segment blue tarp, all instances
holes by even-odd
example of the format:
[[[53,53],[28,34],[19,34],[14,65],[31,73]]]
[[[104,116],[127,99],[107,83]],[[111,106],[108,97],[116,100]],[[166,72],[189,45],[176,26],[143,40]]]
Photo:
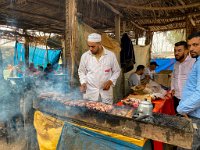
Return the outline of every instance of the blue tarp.
[[[57,64],[60,56],[61,50],[55,50],[49,49],[48,52],[48,60],[47,57],[47,50],[45,49],[40,48],[36,47],[29,46],[29,62],[33,62],[36,68],[38,64],[39,65],[43,66],[45,68],[47,64],[47,63],[51,63],[53,65]],[[16,65],[21,61],[25,63],[25,51],[24,44],[16,42],[14,58],[14,65]]]
[[[21,61],[22,63],[23,61],[25,65],[25,51],[24,44],[23,44],[16,42],[15,46],[14,57],[14,65],[16,65]]]
[[[57,146],[57,150],[77,150],[75,149],[84,150],[143,150],[144,148],[124,141],[119,140],[115,138],[110,137],[87,129],[72,125],[72,124],[65,122],[58,145]],[[151,150],[151,147],[146,148],[145,149]]]
[[[175,62],[176,62],[175,58],[156,58],[158,59],[153,59],[150,61],[154,61],[160,66],[157,66],[156,71],[155,69],[156,73],[158,73],[163,70],[173,70]]]

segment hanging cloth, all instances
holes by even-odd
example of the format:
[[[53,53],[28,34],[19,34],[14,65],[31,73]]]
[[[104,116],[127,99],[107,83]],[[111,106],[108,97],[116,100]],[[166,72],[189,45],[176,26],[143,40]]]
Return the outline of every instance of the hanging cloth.
[[[124,73],[131,71],[134,67],[135,61],[135,57],[134,50],[132,42],[127,33],[124,33],[122,36],[121,41],[121,45],[120,58],[121,68],[122,68]]]

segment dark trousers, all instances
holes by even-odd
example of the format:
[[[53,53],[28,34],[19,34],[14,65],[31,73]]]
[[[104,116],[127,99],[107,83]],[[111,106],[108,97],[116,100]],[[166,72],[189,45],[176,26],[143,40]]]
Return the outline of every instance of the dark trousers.
[[[174,108],[177,115],[177,109],[176,111],[178,104],[179,106],[180,99],[178,99],[178,98],[174,96],[173,98],[174,100]]]

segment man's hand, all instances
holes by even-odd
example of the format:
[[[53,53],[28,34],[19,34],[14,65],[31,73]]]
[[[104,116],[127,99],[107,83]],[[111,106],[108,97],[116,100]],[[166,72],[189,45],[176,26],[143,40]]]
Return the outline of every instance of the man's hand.
[[[103,90],[109,90],[111,85],[113,84],[111,80],[106,81],[103,85]]]
[[[145,89],[146,85],[140,85],[142,84],[135,86],[133,88],[134,91],[140,91]]]
[[[82,93],[86,92],[87,87],[86,83],[83,83],[80,87],[80,92],[82,92]]]

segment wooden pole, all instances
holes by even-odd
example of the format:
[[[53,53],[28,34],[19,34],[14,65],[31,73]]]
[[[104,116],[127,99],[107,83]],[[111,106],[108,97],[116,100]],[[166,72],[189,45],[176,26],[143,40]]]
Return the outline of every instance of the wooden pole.
[[[120,17],[121,16],[117,15],[115,17],[115,38],[119,43],[120,41]]]
[[[126,95],[125,82],[125,75],[123,67],[121,71],[122,73],[121,85],[123,97],[127,96]],[[124,34],[126,31],[126,21],[123,21],[123,27],[122,25],[123,29],[122,30]]]
[[[67,68],[69,72],[70,76],[71,85],[75,84],[74,83],[74,73],[75,57],[74,59],[75,52],[75,48],[76,30],[76,16],[77,12],[76,5],[76,0],[66,0],[66,19],[65,36],[65,48],[63,52],[64,57],[64,61],[63,63],[65,68]]]
[[[124,34],[126,31],[126,21],[123,21],[123,27],[122,30]]]
[[[135,33],[136,45],[138,45],[138,40],[139,36],[137,32]]]
[[[26,31],[25,32],[25,41],[24,45],[25,51],[25,63],[28,68],[29,64],[29,38]]]
[[[149,57],[148,60],[149,58],[148,64],[151,60],[151,50],[152,46],[153,32],[152,31],[148,31],[147,30],[146,35],[145,45],[149,45],[150,43],[149,50]]]
[[[146,32],[146,36],[145,45],[146,45],[150,44],[152,41],[153,36],[153,32],[152,31],[148,31]]]

